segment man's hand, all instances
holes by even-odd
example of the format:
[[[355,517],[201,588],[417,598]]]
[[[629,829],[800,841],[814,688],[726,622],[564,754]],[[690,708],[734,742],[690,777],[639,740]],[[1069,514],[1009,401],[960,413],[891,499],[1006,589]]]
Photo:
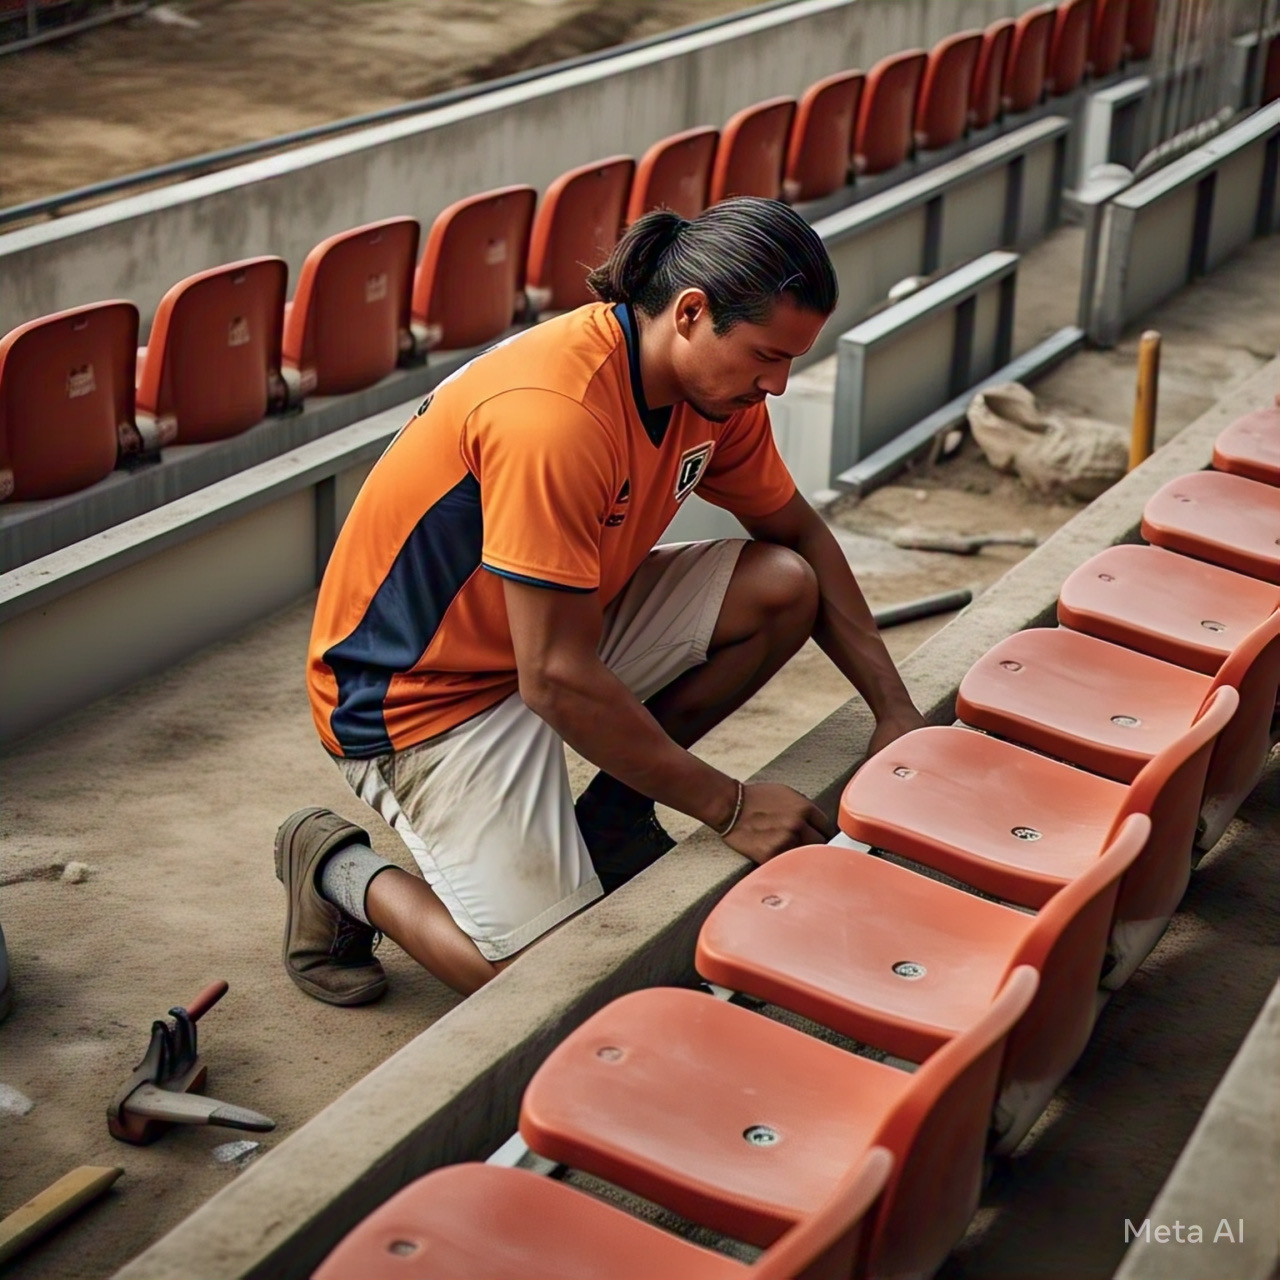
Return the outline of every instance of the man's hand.
[[[873,756],[907,733],[926,726],[927,722],[913,706],[907,706],[901,710],[884,716],[879,720],[869,742],[867,756]]]
[[[802,845],[826,843],[835,833],[835,827],[818,808],[805,797],[785,785],[761,783],[744,785],[742,809],[732,829],[724,839],[730,847],[757,863],[762,863],[782,852]]]

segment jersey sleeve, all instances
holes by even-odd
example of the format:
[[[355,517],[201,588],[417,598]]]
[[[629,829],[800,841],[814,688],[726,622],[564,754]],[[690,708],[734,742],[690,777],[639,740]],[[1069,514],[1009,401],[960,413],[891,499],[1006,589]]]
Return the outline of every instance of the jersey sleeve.
[[[719,439],[709,464],[695,491],[704,500],[745,518],[768,516],[784,506],[796,491],[795,483],[776,447],[767,410],[763,403],[732,419]]]
[[[485,400],[469,417],[462,443],[464,458],[479,482],[483,523],[482,566],[497,575],[552,588],[590,592],[600,585],[600,543],[603,525],[617,488],[620,467],[612,441],[601,423],[577,401],[545,389],[516,389]]]

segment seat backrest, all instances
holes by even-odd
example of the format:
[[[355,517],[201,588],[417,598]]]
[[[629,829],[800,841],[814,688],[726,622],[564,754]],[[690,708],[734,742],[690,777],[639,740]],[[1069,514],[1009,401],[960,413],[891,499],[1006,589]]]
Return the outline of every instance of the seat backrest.
[[[1141,61],[1150,57],[1153,50],[1161,0],[1129,0],[1129,4],[1125,31],[1126,61]]]
[[[784,184],[787,199],[793,202],[813,200],[837,191],[847,182],[851,162],[853,131],[865,78],[861,71],[853,70],[826,77],[810,86],[799,100],[789,142]]]
[[[139,317],[134,303],[118,300],[70,309],[22,324],[0,340],[0,499],[37,500],[73,493],[106,477],[115,466],[121,439],[134,435],[136,358]]]
[[[1031,1003],[1039,982],[1035,969],[1021,965],[1009,975],[991,1007],[978,1021],[937,1050],[914,1074],[910,1088],[874,1139],[893,1153],[895,1162],[872,1232],[868,1258],[869,1274],[886,1276],[928,1276],[934,1273],[966,1228],[978,1204],[982,1178],[982,1164],[1000,1064],[1009,1031]]]
[[[1001,19],[988,26],[983,33],[983,42],[975,66],[970,103],[970,124],[977,129],[985,128],[998,119],[1002,109],[1005,79],[1015,23],[1012,19]]]
[[[341,395],[376,383],[395,368],[403,352],[411,349],[410,304],[420,230],[417,219],[395,216],[332,235],[315,246],[304,261],[284,327],[282,353],[285,367],[298,373],[301,394]]]
[[[1059,95],[1071,92],[1081,83],[1089,67],[1088,58],[1093,25],[1095,0],[1063,0],[1057,7],[1049,49],[1046,73],[1046,90],[1051,95]]]
[[[178,282],[164,295],[155,314],[137,387],[137,409],[157,420],[160,442],[203,443],[233,436],[264,419],[272,396],[280,393],[281,347],[288,267],[281,257],[261,256],[206,270]]]
[[[854,139],[854,168],[858,174],[869,176],[895,168],[909,157],[912,149],[918,89],[928,56],[923,49],[911,49],[884,58],[868,71],[862,95]]]
[[[536,191],[529,185],[513,185],[474,195],[446,207],[433,222],[415,279],[412,310],[417,336],[425,349],[473,347],[500,337],[524,306],[525,275]]]
[[[1056,19],[1055,6],[1043,5],[1023,13],[1015,22],[1005,79],[1003,106],[1005,111],[1020,112],[1035,106],[1043,100],[1049,47]]]
[[[950,145],[963,137],[968,126],[973,75],[983,43],[983,33],[979,31],[964,31],[942,39],[930,52],[922,77],[915,117],[915,143],[921,149],[935,149]]]
[[[796,106],[795,98],[777,97],[750,106],[734,114],[723,127],[717,146],[709,190],[709,203],[713,204],[727,197],[745,195],[776,199],[780,197],[788,143]]]
[[[715,128],[701,127],[680,132],[660,140],[648,149],[639,161],[633,182],[627,213],[628,224],[654,208],[667,207],[686,218],[693,218],[707,206],[711,170],[717,148],[719,133]]]
[[[617,155],[572,170],[555,179],[545,191],[533,226],[529,254],[527,285],[532,312],[569,310],[595,299],[585,281],[589,271],[607,258],[619,239],[636,164],[630,156]]]
[[[1089,60],[1092,76],[1099,77],[1109,75],[1115,71],[1123,60],[1125,48],[1125,32],[1128,16],[1129,0],[1096,0],[1089,44]]]

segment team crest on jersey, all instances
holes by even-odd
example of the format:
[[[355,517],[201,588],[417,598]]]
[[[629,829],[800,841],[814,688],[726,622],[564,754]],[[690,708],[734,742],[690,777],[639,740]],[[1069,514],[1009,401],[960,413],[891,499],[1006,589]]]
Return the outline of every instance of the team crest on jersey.
[[[615,500],[612,508],[604,523],[608,527],[618,527],[625,521],[631,494],[629,477],[623,484]]]
[[[696,487],[702,478],[714,449],[714,441],[708,441],[686,451],[681,458],[677,469],[674,496],[677,503],[682,502]]]

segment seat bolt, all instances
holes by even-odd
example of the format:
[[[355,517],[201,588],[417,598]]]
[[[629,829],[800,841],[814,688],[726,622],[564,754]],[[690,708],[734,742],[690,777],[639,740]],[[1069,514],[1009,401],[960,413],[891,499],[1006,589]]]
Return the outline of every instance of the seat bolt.
[[[1113,575],[1106,573],[1100,573],[1098,576],[1099,580],[1106,582],[1114,582],[1115,580]]]
[[[1211,632],[1223,632],[1226,628],[1225,624],[1214,620],[1203,620],[1200,625],[1205,629]]]
[[[925,976],[927,972],[926,967],[916,962],[904,961],[892,965],[892,972],[901,978],[908,980],[916,980]]]
[[[1012,660],[1005,660],[1000,662],[1001,668],[1007,671],[1014,672],[1022,671],[1022,664]]]
[[[1125,715],[1118,715],[1111,717],[1111,722],[1119,727],[1126,728],[1135,728],[1140,726],[1142,722],[1139,718]]]
[[[389,1252],[399,1256],[408,1256],[418,1251],[419,1245],[415,1242],[403,1239],[399,1239],[392,1242],[387,1246]]]
[[[743,1132],[744,1139],[750,1144],[756,1146],[771,1146],[777,1144],[780,1140],[780,1136],[777,1131],[765,1125],[753,1125]]]
[[[623,1056],[623,1052],[620,1048],[613,1046],[606,1046],[597,1050],[597,1057],[605,1061],[614,1062],[619,1061]]]
[[[762,904],[771,908],[781,908],[784,904],[784,900],[779,896],[774,894],[770,894],[761,899]]]
[[[898,766],[893,771],[894,776],[901,778],[909,778],[915,776],[916,771],[906,766]]]
[[[1011,833],[1015,838],[1025,841],[1034,841],[1042,838],[1042,833],[1034,828],[1022,826],[1011,828]]]

